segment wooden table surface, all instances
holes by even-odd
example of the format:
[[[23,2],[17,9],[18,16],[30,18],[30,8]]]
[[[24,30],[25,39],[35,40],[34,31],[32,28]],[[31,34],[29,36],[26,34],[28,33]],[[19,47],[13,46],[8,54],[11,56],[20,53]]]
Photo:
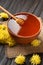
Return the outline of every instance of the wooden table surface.
[[[10,12],[13,14],[20,12],[25,12],[23,11],[28,12],[29,12],[41,17],[42,19],[43,17],[43,0],[0,0],[0,5],[1,5],[5,8]],[[0,65],[16,65],[13,61],[13,59],[6,58],[5,51],[5,46],[0,45]],[[28,61],[31,56],[32,55],[28,55],[26,59],[27,59],[26,62],[27,63],[23,65],[31,65]],[[41,64],[39,65],[43,65],[43,52],[42,54],[38,54],[41,56],[42,60]],[[1,13],[1,9],[0,11]]]

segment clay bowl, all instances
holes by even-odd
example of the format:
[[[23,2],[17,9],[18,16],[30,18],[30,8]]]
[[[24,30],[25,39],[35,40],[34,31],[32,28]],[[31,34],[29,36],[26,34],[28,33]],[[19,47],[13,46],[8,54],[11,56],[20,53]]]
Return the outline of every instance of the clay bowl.
[[[41,22],[38,18],[38,17],[33,14],[25,12],[20,12],[22,13],[19,13],[15,15],[16,17],[24,19],[24,21],[27,19],[29,19],[27,21],[32,23],[33,26],[30,25],[32,24],[28,25],[26,22],[27,25],[28,26],[26,31],[28,32],[24,32],[25,35],[25,33],[29,33],[31,34],[29,35],[27,34],[26,36],[24,35],[25,36],[17,34],[17,31],[21,29],[18,28],[23,27],[17,23],[15,25],[14,21],[17,22],[15,20],[11,19],[13,20],[9,20],[8,25],[7,23],[9,33],[13,36],[17,43],[22,44],[28,44],[38,36],[41,30]],[[31,26],[30,29],[31,27],[30,31],[31,31],[30,33],[29,30],[29,26]],[[31,33],[32,32],[33,32],[35,30],[37,32]],[[34,29],[33,27],[34,25]],[[20,16],[19,17],[19,15],[20,15]],[[33,28],[33,29],[32,30],[32,28]],[[24,23],[25,23],[25,22],[24,22]],[[27,30],[28,30],[28,31],[27,31]]]

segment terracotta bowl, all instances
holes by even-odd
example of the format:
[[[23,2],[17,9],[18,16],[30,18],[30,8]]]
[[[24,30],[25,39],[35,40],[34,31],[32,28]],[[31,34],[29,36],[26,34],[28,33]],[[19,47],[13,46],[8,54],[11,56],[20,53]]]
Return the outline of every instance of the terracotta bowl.
[[[23,14],[24,15],[25,14],[26,15],[26,14],[30,16],[30,18],[28,17],[32,21],[35,19],[34,24],[37,21],[37,24],[35,24],[35,26],[37,25],[36,30],[38,31],[35,34],[31,35],[30,36],[28,35],[28,36],[21,36],[21,35],[19,35],[15,33],[16,29],[18,29],[18,27],[16,26],[16,24],[14,23],[15,20],[13,20],[11,21],[10,19],[7,25],[8,25],[8,30],[10,34],[13,36],[17,43],[20,43],[20,44],[27,44],[30,43],[32,40],[34,40],[39,34],[41,30],[41,21],[38,19],[38,17],[33,14],[30,13],[27,13],[27,12],[22,12],[15,15],[17,17],[17,15]],[[19,19],[20,17],[22,18],[21,16],[19,16]],[[37,27],[38,27],[39,29],[37,30]],[[12,22],[12,21],[14,21]],[[31,22],[29,21],[29,22]],[[25,17],[24,17],[25,18]],[[32,22],[33,23],[33,22]],[[14,31],[15,30],[15,31]]]

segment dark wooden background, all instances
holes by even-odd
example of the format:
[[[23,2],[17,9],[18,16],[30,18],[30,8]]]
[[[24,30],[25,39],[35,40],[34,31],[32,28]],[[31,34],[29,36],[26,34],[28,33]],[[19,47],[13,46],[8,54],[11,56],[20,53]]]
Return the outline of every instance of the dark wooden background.
[[[43,17],[43,0],[0,0],[0,5],[7,9],[7,10],[13,14],[20,12],[29,12],[41,17],[42,19]],[[15,65],[17,64],[13,62],[13,59],[6,58],[5,53],[5,46],[0,45],[0,65]],[[23,65],[31,65],[29,62],[29,57],[30,59],[31,55],[27,55],[29,56],[26,56],[26,63]],[[42,61],[40,65],[43,65],[43,53],[38,55],[42,56],[41,57]],[[1,10],[0,9],[0,11],[1,11]]]

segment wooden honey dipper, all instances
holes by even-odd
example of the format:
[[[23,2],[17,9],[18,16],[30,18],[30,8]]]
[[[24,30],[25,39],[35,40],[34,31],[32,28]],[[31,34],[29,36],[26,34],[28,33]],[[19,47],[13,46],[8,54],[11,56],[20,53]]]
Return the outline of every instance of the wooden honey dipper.
[[[17,23],[21,25],[24,23],[24,20],[20,18],[18,18],[11,14],[11,13],[1,6],[0,5],[0,9],[1,9],[5,12],[15,20],[16,20]]]

